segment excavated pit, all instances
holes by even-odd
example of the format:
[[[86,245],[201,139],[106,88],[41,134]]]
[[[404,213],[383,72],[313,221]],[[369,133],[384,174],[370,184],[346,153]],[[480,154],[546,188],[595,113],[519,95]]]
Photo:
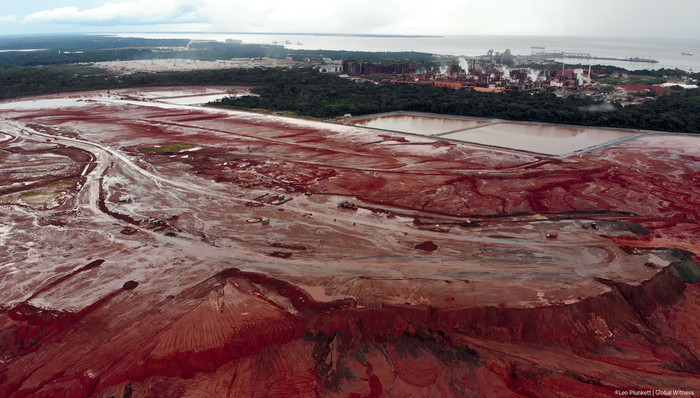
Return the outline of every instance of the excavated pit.
[[[685,391],[700,395],[700,212],[700,147],[697,136],[649,133],[576,155],[555,157],[369,129],[240,112],[132,101],[101,92],[0,103],[0,397],[295,396],[366,397],[403,396],[612,396],[617,391]]]

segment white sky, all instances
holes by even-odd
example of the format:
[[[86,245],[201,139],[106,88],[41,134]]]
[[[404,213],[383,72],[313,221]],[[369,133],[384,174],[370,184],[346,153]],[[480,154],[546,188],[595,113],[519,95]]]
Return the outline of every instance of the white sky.
[[[22,1],[4,0],[0,12],[0,34],[79,32],[262,32],[309,33],[473,35],[613,36],[700,39],[700,0],[444,0],[440,1],[388,0],[353,0],[343,1],[277,0],[70,0],[66,1],[36,0]]]

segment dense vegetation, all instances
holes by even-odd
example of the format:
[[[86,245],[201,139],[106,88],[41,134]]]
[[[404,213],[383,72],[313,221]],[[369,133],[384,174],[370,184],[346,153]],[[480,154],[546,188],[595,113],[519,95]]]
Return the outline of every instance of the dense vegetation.
[[[337,60],[356,59],[366,61],[377,62],[394,61],[396,60],[417,62],[427,67],[439,66],[441,63],[431,54],[411,51],[395,52],[371,52],[357,51],[335,50],[294,50],[288,54],[293,60],[302,61],[307,58],[312,58],[323,57]]]
[[[611,74],[614,72],[626,72],[632,75],[639,77],[643,76],[655,78],[661,78],[670,77],[675,78],[690,77],[694,79],[700,79],[700,72],[690,73],[684,70],[678,69],[662,68],[651,70],[652,69],[635,70],[631,72],[621,67],[609,65],[591,65],[593,74]],[[539,70],[545,69],[558,70],[562,69],[562,65],[566,68],[579,68],[587,70],[589,66],[588,64],[563,64],[559,62],[544,63],[540,62],[538,63],[520,64],[516,67],[527,67]]]
[[[8,52],[0,55],[0,68],[45,65],[60,65],[80,63],[152,59],[168,59],[181,58],[203,60],[216,60],[236,58],[254,58],[258,57],[283,58],[287,56],[288,51],[281,46],[250,44],[228,44],[224,45],[211,45],[210,47],[194,46],[189,50],[173,48],[164,50],[158,50],[150,48],[123,48],[101,49],[79,52],[52,50],[47,50],[27,52]]]
[[[231,85],[254,85],[258,97],[227,98],[218,105],[251,109],[260,108],[320,118],[330,118],[349,113],[355,115],[402,110],[485,117],[581,125],[617,127],[700,133],[700,89],[677,91],[634,106],[595,107],[600,103],[589,97],[560,98],[551,93],[512,93],[500,94],[459,91],[443,88],[403,84],[385,85],[355,82],[332,75],[321,74],[312,69],[238,69],[151,73],[142,73],[120,76],[110,75],[99,69],[85,66],[57,65],[58,66],[0,68],[0,98],[6,98],[69,91],[145,86],[226,84]]]
[[[302,72],[260,68],[248,69],[207,70],[176,72],[144,73],[137,73],[126,75],[113,75],[100,68],[81,65],[50,65],[48,66],[0,68],[0,99],[72,91],[148,86],[197,85],[265,85],[270,84],[277,79],[294,75]]]
[[[315,50],[297,50],[285,49],[282,45],[248,44],[225,42],[192,42],[186,39],[158,39],[128,38],[93,35],[69,35],[52,37],[46,36],[20,36],[0,37],[0,50],[39,49],[40,51],[0,53],[0,68],[45,65],[57,65],[124,60],[184,58],[202,60],[216,60],[236,58],[249,58],[264,57],[281,59],[289,57],[296,60],[323,57],[339,60],[352,58],[378,62],[398,60],[419,62],[428,65],[437,64],[431,54],[416,52],[374,52]]]
[[[188,39],[152,39],[129,37],[121,37],[98,35],[74,34],[67,34],[65,35],[22,35],[0,36],[0,50],[37,49],[45,49],[50,50],[54,53],[58,51],[84,51],[125,48],[163,47],[174,46],[186,46],[189,41]]]
[[[429,64],[431,55],[421,53],[364,53],[360,52],[287,50],[281,46],[253,45],[230,43],[191,43],[187,40],[161,40],[80,35],[48,38],[35,36],[0,38],[0,49],[42,48],[46,51],[0,53],[0,99],[59,92],[143,86],[226,84],[233,85],[254,85],[259,96],[225,99],[218,105],[242,108],[260,108],[322,118],[336,117],[348,113],[355,115],[401,110],[570,124],[648,129],[700,133],[700,90],[682,90],[633,106],[595,107],[599,103],[588,97],[557,98],[553,93],[516,93],[500,94],[469,92],[426,86],[358,83],[330,75],[321,74],[311,69],[239,69],[152,73],[141,73],[119,76],[110,74],[101,69],[89,66],[90,62],[115,60],[182,57],[200,59],[221,59],[259,56],[305,58],[319,57],[367,59],[375,62],[399,59]],[[665,76],[680,76],[686,72],[675,70],[635,71],[635,75],[647,76],[649,81]],[[610,72],[624,69],[608,67]],[[189,42],[190,50],[182,50]],[[89,63],[76,65],[75,61]],[[170,47],[166,51],[158,47]]]
[[[348,113],[356,115],[402,110],[482,117],[582,125],[617,127],[700,133],[700,89],[680,91],[651,100],[639,105],[627,106],[600,107],[600,102],[588,97],[559,98],[552,93],[506,93],[500,94],[460,91],[444,88],[403,84],[387,85],[377,85],[370,83],[358,83],[330,75],[319,74],[311,70],[297,70],[275,75],[274,79],[258,86],[255,90],[259,97],[226,98],[220,101],[220,105],[242,108],[260,108],[282,111],[321,118],[335,117]]]

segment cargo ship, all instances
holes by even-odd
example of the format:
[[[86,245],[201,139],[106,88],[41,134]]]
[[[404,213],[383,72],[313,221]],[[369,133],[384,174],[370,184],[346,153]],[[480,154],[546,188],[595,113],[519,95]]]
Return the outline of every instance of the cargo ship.
[[[637,62],[654,63],[658,63],[658,61],[654,59],[648,58],[635,57],[631,57],[623,60],[630,62]],[[602,59],[604,58],[600,58],[598,59]]]

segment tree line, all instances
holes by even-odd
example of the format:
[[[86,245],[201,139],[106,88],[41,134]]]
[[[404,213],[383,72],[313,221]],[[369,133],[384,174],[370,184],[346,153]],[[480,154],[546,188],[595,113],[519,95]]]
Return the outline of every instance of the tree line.
[[[124,60],[163,59],[183,58],[202,60],[218,60],[236,58],[251,58],[264,57],[282,59],[289,57],[299,61],[309,58],[329,58],[338,60],[352,58],[378,62],[397,60],[419,62],[426,65],[438,64],[431,54],[411,51],[399,52],[374,52],[331,50],[298,50],[288,49],[281,45],[240,43],[234,42],[192,41],[185,39],[154,39],[92,35],[31,36],[16,36],[0,37],[0,50],[11,50],[0,54],[0,68],[45,65],[59,65]],[[34,49],[38,51],[10,51],[20,49]]]
[[[353,81],[307,68],[278,69],[272,68],[233,69],[112,75],[99,68],[71,65],[0,68],[0,99],[5,98],[73,91],[145,86],[200,85],[254,85],[257,96],[223,99],[214,105],[248,109],[260,108],[319,118],[331,118],[348,114],[359,115],[402,110],[514,120],[594,126],[700,133],[700,89],[678,91],[649,100],[640,105],[604,107],[594,107],[601,102],[589,97],[574,96],[561,98],[549,92],[533,93],[484,93],[410,84],[379,84]]]
[[[348,114],[359,115],[403,110],[411,111],[528,121],[593,126],[700,133],[700,89],[682,90],[650,100],[638,105],[622,106],[615,104],[611,107],[595,107],[602,102],[589,97],[572,96],[567,98],[561,98],[550,92],[526,93],[521,92],[503,93],[486,93],[420,85],[400,84],[379,85],[366,82],[359,83],[331,75],[321,74],[311,70],[287,71],[265,84],[258,85],[254,91],[258,96],[227,98],[218,101],[219,105],[240,108],[258,108],[291,112],[301,115],[323,118],[330,118]]]

